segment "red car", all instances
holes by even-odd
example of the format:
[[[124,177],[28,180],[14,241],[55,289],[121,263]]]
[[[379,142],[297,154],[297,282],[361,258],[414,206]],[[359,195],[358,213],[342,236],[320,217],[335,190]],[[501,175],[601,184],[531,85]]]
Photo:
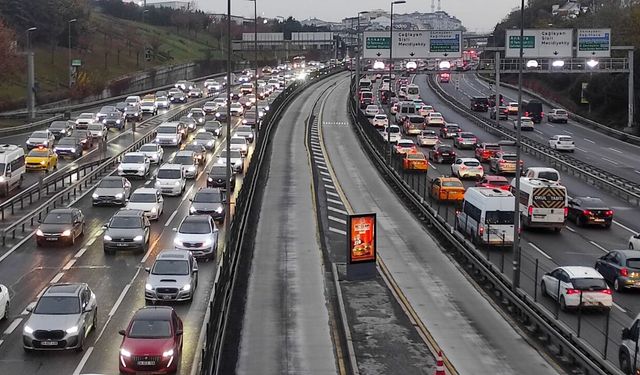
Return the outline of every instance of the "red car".
[[[140,309],[135,313],[126,330],[118,331],[124,337],[120,347],[119,356],[119,368],[121,373],[152,373],[156,374],[175,373],[181,360],[181,356],[183,340],[183,323],[171,306],[149,306]]]
[[[503,176],[491,175],[485,175],[481,180],[476,183],[476,187],[480,187],[495,188],[504,190],[509,191],[510,189],[510,184],[508,179]]]
[[[496,153],[501,151],[501,146],[496,143],[481,143],[475,150],[475,158],[482,162],[486,162],[496,154]]]

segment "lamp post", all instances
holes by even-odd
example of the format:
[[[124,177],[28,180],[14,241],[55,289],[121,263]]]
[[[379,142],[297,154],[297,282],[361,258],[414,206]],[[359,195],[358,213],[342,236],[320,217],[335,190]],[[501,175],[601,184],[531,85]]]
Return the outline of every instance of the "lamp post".
[[[257,32],[257,0],[248,0],[254,3],[254,70],[255,68],[254,77],[254,94],[255,100],[254,104],[255,108],[255,119],[256,139],[259,135],[260,131],[258,111],[258,55]]]
[[[71,39],[71,25],[77,21],[75,18],[68,21],[68,58],[69,80],[69,85],[70,89],[73,83],[73,75],[71,63],[71,50],[72,46]]]
[[[30,119],[35,119],[35,70],[34,53],[31,49],[31,33],[37,30],[37,27],[32,27],[26,30],[27,46],[26,50],[27,60],[27,112]]]
[[[226,134],[226,197],[225,220],[225,251],[229,251],[230,237],[231,203],[231,187],[230,181],[232,176],[231,173],[230,147],[231,131],[231,113],[230,109],[231,101],[231,88],[232,84],[231,77],[232,64],[231,57],[232,53],[231,32],[231,0],[227,0],[227,81],[227,100],[226,109],[227,113]]]
[[[393,13],[394,5],[407,3],[405,0],[397,0],[392,2],[391,1],[390,16],[390,23],[389,44],[390,42],[389,49],[389,91],[391,91],[392,85],[393,56],[392,52],[393,46]],[[391,160],[392,154],[391,156],[392,149],[390,139],[390,124],[387,128],[387,137],[388,159],[388,163],[391,164]]]
[[[520,285],[520,280],[521,266],[520,261],[521,257],[520,238],[520,206],[519,208],[521,166],[520,162],[521,154],[521,138],[522,102],[522,86],[524,55],[523,57],[524,27],[524,19],[525,1],[521,0],[521,18],[519,46],[518,81],[518,113],[516,135],[516,167],[514,209],[514,226],[513,249],[514,254],[513,267],[513,290],[516,291]]]
[[[361,49],[360,28],[360,17],[361,15],[365,15],[369,13],[368,11],[360,11],[362,12],[358,12],[357,19],[357,28],[356,32],[357,38],[357,42],[356,63],[356,84],[357,84],[360,78],[360,62],[361,58],[360,57]],[[359,91],[358,89],[357,92]]]

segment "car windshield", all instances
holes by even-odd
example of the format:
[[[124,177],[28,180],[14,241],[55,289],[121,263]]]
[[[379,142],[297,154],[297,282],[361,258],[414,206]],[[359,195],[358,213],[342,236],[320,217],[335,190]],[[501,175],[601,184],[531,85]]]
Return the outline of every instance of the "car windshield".
[[[32,133],[31,137],[34,138],[48,138],[48,133],[44,131],[38,131],[33,133]]]
[[[460,128],[457,126],[451,125],[447,125],[446,128],[446,130],[450,132],[455,131],[456,131]]]
[[[576,278],[571,280],[573,285],[574,289],[591,291],[592,290],[601,290],[608,289],[607,285],[604,279],[596,278]]]
[[[49,155],[48,151],[38,150],[32,150],[29,154],[28,156],[37,157],[46,157]]]
[[[156,203],[156,195],[152,193],[135,193],[133,194],[132,194],[129,201],[135,203]]]
[[[204,115],[201,111],[197,110],[198,111],[193,111],[192,109],[191,114],[194,117],[203,117]]]
[[[171,328],[170,321],[166,320],[151,320],[137,319],[132,322],[128,333],[128,337],[145,339],[166,338],[171,337]]]
[[[550,171],[543,171],[538,173],[538,178],[553,181],[557,181],[559,180],[559,176],[556,172]]]
[[[72,138],[64,138],[59,141],[57,146],[70,145],[76,145],[77,143],[76,139]]]
[[[61,315],[76,314],[80,313],[80,302],[78,297],[70,296],[42,296],[38,302],[33,312],[36,314],[51,315]]]
[[[157,152],[158,150],[157,146],[153,145],[143,145],[140,149],[141,152]]]
[[[226,167],[213,167],[210,172],[210,175],[222,176],[226,176],[226,174],[228,170]]]
[[[572,141],[572,138],[570,137],[558,137],[558,139],[559,141],[570,142]]]
[[[157,128],[157,133],[168,134],[176,134],[177,132],[177,128],[174,126],[161,126]]]
[[[179,155],[174,157],[173,162],[177,164],[185,165],[189,165],[193,164],[193,156]]]
[[[515,162],[517,160],[516,155],[508,154],[504,154],[506,155],[502,155],[502,159],[507,161],[511,161]]]
[[[250,126],[239,126],[237,129],[236,133],[248,133],[252,132],[252,130]]]
[[[92,114],[82,114],[77,118],[80,119],[93,119],[94,117],[94,115]]]
[[[484,146],[485,150],[492,150],[499,151],[501,149],[501,145],[487,144]]]
[[[413,142],[409,141],[399,141],[398,144],[398,146],[403,147],[413,147]]]
[[[158,170],[157,177],[159,179],[180,179],[182,176],[181,170],[177,169],[174,169],[162,168]]]
[[[440,113],[436,113],[432,112],[429,116],[431,118],[442,118],[442,115]]]
[[[230,153],[230,156],[232,159],[237,158],[237,159],[241,158],[241,156],[240,151],[236,151],[232,150]],[[227,152],[225,149],[220,155],[218,159],[226,159]]]
[[[480,166],[480,163],[476,161],[465,161],[463,164],[470,167],[476,167]]]
[[[111,228],[141,228],[141,220],[139,217],[127,216],[116,216],[112,218],[110,225]]]
[[[505,186],[509,185],[509,182],[506,180],[488,180],[487,183],[488,183],[495,186]]]
[[[209,223],[205,221],[184,221],[181,225],[178,232],[185,234],[204,234],[211,233],[211,229]]]
[[[111,112],[107,114],[107,117],[114,118],[120,118],[121,116],[120,112]]]
[[[410,120],[411,123],[420,124],[424,123],[424,118],[420,117],[411,117]]]
[[[475,138],[475,135],[468,133],[462,133],[460,136],[463,138]]]
[[[186,260],[164,260],[160,259],[155,262],[150,274],[159,275],[189,275],[189,262]]]
[[[145,159],[144,155],[125,155],[122,160],[122,163],[131,164],[139,164],[144,163]]]
[[[218,203],[222,201],[221,198],[221,194],[217,193],[207,193],[201,192],[196,194],[193,200],[193,202],[204,203]]]
[[[98,187],[101,188],[122,188],[123,186],[122,180],[118,179],[106,179],[102,180]]]
[[[67,126],[68,125],[64,122],[54,122],[50,125],[49,129],[65,129]]]
[[[156,98],[156,101],[166,101],[167,99],[167,97],[163,96],[159,96],[161,97]]]
[[[437,151],[442,152],[449,152],[451,151],[451,147],[447,146],[443,146],[439,147]]]
[[[115,107],[109,106],[104,106],[106,107],[102,107],[100,112],[103,113],[107,113],[111,112],[115,110]]]
[[[194,139],[199,140],[210,140],[214,139],[214,135],[208,132],[201,132],[197,134]]]
[[[627,267],[632,268],[636,268],[636,269],[640,268],[640,258],[629,258],[631,259],[627,259],[626,263]]]
[[[242,144],[242,145],[246,144],[246,140],[243,138],[231,138],[230,143],[233,144]]]
[[[425,159],[424,155],[417,153],[415,154],[409,154],[405,157],[407,157],[407,159],[416,160],[423,160]]]
[[[555,114],[560,115],[566,115],[567,113],[566,111],[562,110],[557,110],[556,109]]]
[[[457,181],[443,181],[442,184],[443,187],[463,187],[463,185],[461,182]]]
[[[376,115],[375,118],[378,119],[384,120],[387,119],[386,115]]]
[[[45,218],[43,222],[45,224],[68,224],[72,222],[72,215],[69,213],[49,213]]]
[[[400,132],[400,128],[398,127],[389,127],[389,133],[398,133]]]

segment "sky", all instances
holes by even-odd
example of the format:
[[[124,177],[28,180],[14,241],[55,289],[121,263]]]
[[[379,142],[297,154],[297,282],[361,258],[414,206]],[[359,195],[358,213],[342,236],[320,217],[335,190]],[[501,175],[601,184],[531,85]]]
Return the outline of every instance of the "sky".
[[[273,19],[276,16],[292,16],[298,20],[302,20],[315,17],[327,21],[339,21],[346,17],[354,17],[358,11],[377,9],[389,9],[390,0],[257,0],[258,15]],[[495,24],[507,15],[511,9],[520,5],[520,0],[441,0],[441,9],[460,19],[469,31],[492,31]],[[431,0],[407,0],[406,4],[396,5],[393,13],[429,12],[431,8]],[[219,13],[226,13],[226,0],[196,0],[199,9]],[[253,3],[248,0],[232,0],[232,14],[249,17],[253,17]]]

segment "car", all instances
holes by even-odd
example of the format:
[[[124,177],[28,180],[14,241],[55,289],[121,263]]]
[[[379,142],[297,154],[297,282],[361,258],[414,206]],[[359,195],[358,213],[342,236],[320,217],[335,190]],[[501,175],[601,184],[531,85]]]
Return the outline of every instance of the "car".
[[[238,101],[243,95],[242,93],[238,92],[235,92],[231,93],[231,100],[234,101]]]
[[[497,143],[484,142],[479,144],[476,148],[474,152],[475,158],[483,162],[488,162],[491,158],[495,156],[496,153],[502,151],[501,145]]]
[[[453,144],[455,148],[461,149],[465,148],[472,149],[477,145],[478,141],[477,137],[473,133],[469,132],[460,132],[454,139]]]
[[[70,137],[73,137],[79,140],[81,145],[84,150],[90,149],[93,145],[93,138],[90,131],[86,129],[75,129]]]
[[[254,132],[251,126],[246,125],[242,125],[237,127],[235,132],[234,135],[238,136],[242,136],[246,138],[249,143],[252,143],[254,139]]]
[[[489,107],[489,98],[485,97],[479,97],[475,96],[477,97],[472,97],[470,100],[470,109],[474,111],[487,112]]]
[[[408,171],[424,172],[425,174],[428,170],[428,162],[425,156],[422,152],[415,150],[404,153],[403,158],[402,166],[403,170]]]
[[[616,292],[623,292],[629,289],[635,289],[640,288],[640,252],[631,249],[629,250],[614,250],[599,258],[596,262],[594,268],[603,276],[605,280],[611,284]]]
[[[9,319],[10,307],[10,299],[9,289],[4,285],[0,284],[0,320],[7,320]]]
[[[164,122],[157,127],[156,132],[156,136],[155,143],[159,145],[179,146],[183,140],[183,134],[180,130],[181,128],[178,122]]]
[[[96,115],[97,119],[98,122],[102,122],[102,120],[108,115],[106,114],[116,111],[123,113],[114,107],[116,106],[107,105],[109,106],[103,106],[100,110]]]
[[[443,202],[447,201],[460,202],[464,200],[465,188],[462,182],[457,177],[451,177],[441,176],[433,179],[429,192],[431,197],[436,200]]]
[[[168,95],[169,99],[171,103],[186,103],[188,99],[184,92],[179,89],[175,88],[169,90]]]
[[[119,351],[119,372],[127,374],[136,374],[142,372],[162,374],[163,373],[176,373],[181,360],[183,341],[183,323],[174,310],[168,306],[147,306],[136,311],[126,329],[120,330],[119,334],[123,336]]]
[[[144,269],[148,274],[145,286],[145,302],[149,303],[166,302],[173,302],[192,301],[197,287],[198,279],[198,266],[197,261],[190,252],[175,250],[162,250],[156,258],[152,266]]]
[[[190,251],[194,257],[209,260],[216,260],[218,241],[218,229],[212,217],[208,215],[189,215],[184,218],[177,229],[176,235],[174,239],[174,245],[176,250]]]
[[[64,157],[69,156],[76,159],[82,156],[83,150],[83,146],[80,141],[81,140],[74,137],[63,137],[54,148],[54,152],[60,157]]]
[[[425,118],[426,122],[426,126],[441,127],[445,124],[445,121],[443,115],[439,112],[429,112]]]
[[[154,186],[164,195],[168,195],[179,196],[186,190],[186,181],[185,172],[183,166],[179,164],[168,163],[162,165],[158,170],[155,177],[156,181]]]
[[[377,128],[383,128],[389,125],[389,121],[386,114],[376,114],[372,120],[371,121],[372,125]]]
[[[228,168],[224,165],[214,165],[211,169],[208,174],[207,183],[207,187],[213,187],[222,189],[223,191],[226,189],[227,173],[229,174],[230,178],[229,177],[230,189],[232,192],[235,188],[236,181],[235,178],[235,172],[232,168]]]
[[[203,214],[210,215],[215,221],[224,221],[225,217],[225,211],[226,195],[222,189],[218,188],[205,187],[199,189],[191,200],[191,205],[189,211],[190,214]]]
[[[194,156],[199,165],[205,166],[204,165],[206,164],[207,160],[207,150],[204,145],[199,144],[192,143],[187,145],[182,149],[185,151],[192,151],[194,152]]]
[[[241,103],[231,103],[230,108],[232,117],[233,116],[242,116],[244,113],[244,109]]]
[[[453,139],[457,137],[462,131],[462,128],[461,130],[459,126],[460,125],[447,123],[441,127],[440,132],[439,134],[440,138],[447,139]]]
[[[526,117],[522,116],[520,122],[520,127],[522,131],[527,130],[533,131],[534,129],[534,122],[532,118],[530,117]],[[514,127],[514,129],[517,129],[518,125],[518,121],[517,119],[513,121]]]
[[[374,116],[380,112],[380,110],[378,106],[373,104],[369,105],[367,105],[364,112],[365,112],[365,116],[369,118],[373,118]]]
[[[99,183],[92,195],[92,206],[103,205],[125,205],[131,194],[131,183],[126,178],[118,176],[105,176]]]
[[[142,187],[135,190],[131,195],[125,207],[128,209],[142,210],[150,220],[158,220],[163,212],[163,204],[164,200],[159,189]]]
[[[143,144],[139,149],[138,152],[142,153],[152,164],[158,164],[162,163],[164,156],[164,152],[163,148],[159,145],[154,143]]]
[[[222,87],[221,83],[216,80],[212,79],[208,79],[204,81],[203,86],[209,90],[215,92],[221,91]]]
[[[509,102],[507,106],[507,111],[509,115],[517,115],[519,110],[519,106],[518,102]]]
[[[187,94],[189,98],[202,98],[204,95],[204,93],[202,89],[197,87],[194,87],[188,91],[188,94]]]
[[[107,141],[108,131],[105,125],[101,123],[88,124],[87,129],[93,140],[97,139],[101,139],[103,141]]]
[[[153,115],[153,116],[157,115],[158,111],[158,106],[157,108],[155,97],[151,98],[146,98],[141,101],[140,106],[140,112],[143,114],[147,113]]]
[[[125,120],[128,121],[142,121],[143,119],[143,114],[139,106],[127,106],[124,111],[123,114]]]
[[[610,228],[612,224],[614,212],[612,208],[606,204],[599,197],[574,197],[569,200],[567,206],[567,219],[575,222],[577,226],[582,227],[590,225],[598,225],[606,228]]]
[[[211,121],[206,121],[203,127],[199,129],[200,132],[204,131],[205,132],[209,132],[213,134],[217,137],[219,137],[222,130],[222,124],[218,121],[215,120]]]
[[[494,175],[485,175],[481,180],[476,183],[475,187],[483,187],[503,190],[510,191],[510,185],[509,181],[506,177],[502,176]]]
[[[184,172],[184,176],[188,179],[192,179],[196,178],[198,170],[199,164],[197,160],[193,151],[187,151],[181,150],[176,153],[172,160],[171,164],[178,164],[182,166]]]
[[[150,160],[146,157],[144,153],[140,152],[131,152],[124,154],[117,169],[118,175],[121,176],[130,176],[142,178],[144,179],[149,174],[150,168]]]
[[[61,138],[65,136],[69,136],[73,130],[73,126],[71,122],[64,120],[66,121],[53,121],[50,125],[48,129],[54,136],[56,140]]]
[[[42,147],[38,147],[31,150],[27,155],[25,159],[25,166],[27,171],[34,170],[36,171],[41,170],[48,172],[52,169],[57,169],[58,160],[58,156],[52,149]]]
[[[400,101],[393,103],[390,108],[390,113],[395,115],[398,111],[400,106]]]
[[[46,244],[63,243],[65,242],[70,245],[74,245],[77,238],[83,235],[85,227],[85,218],[81,210],[74,208],[62,208],[51,210],[40,223],[39,227],[36,231],[36,243],[38,247],[43,246]]]
[[[256,115],[255,110],[245,111],[244,116],[242,123],[244,125],[249,126],[254,129],[257,123],[256,120]]]
[[[75,121],[75,128],[78,129],[86,129],[88,125],[93,123],[97,121],[97,115],[94,113],[81,113],[77,118]]]
[[[568,121],[568,113],[566,110],[562,109],[551,109],[551,110],[547,115],[547,121],[551,123],[565,123],[565,125]]]
[[[105,125],[107,129],[116,128],[121,131],[124,130],[125,126],[126,119],[121,112],[117,110],[110,112],[105,115],[101,122]],[[125,114],[127,113],[125,110]]]
[[[499,106],[498,110],[497,108],[498,114],[498,119],[501,120],[507,120],[509,115],[509,108],[506,106]],[[490,108],[489,113],[490,119],[496,119],[496,107],[494,106]]]
[[[171,101],[169,99],[166,95],[162,95],[158,96],[156,93],[155,104],[157,109],[169,109],[171,105]]]
[[[417,135],[421,133],[425,128],[425,120],[422,116],[415,114],[405,116],[404,121],[402,125],[405,134],[410,136],[413,135]]]
[[[245,137],[234,135],[230,140],[230,150],[235,151],[239,151],[243,157],[246,157],[248,152],[248,142]]]
[[[453,163],[456,157],[456,153],[451,146],[444,144],[437,144],[433,149],[429,150],[428,156],[429,160],[442,164],[445,163]]]
[[[255,94],[248,94],[244,96],[248,101],[248,106],[251,107],[256,103],[257,99]],[[269,95],[263,92],[261,96],[262,96],[261,99],[264,99]]]
[[[232,149],[229,153],[231,165],[235,172],[243,173],[244,169],[244,159],[239,151],[233,151]],[[216,165],[222,166],[226,166],[227,160],[227,150],[223,150],[220,154],[216,160]]]
[[[418,114],[424,117],[427,117],[429,113],[435,112],[434,108],[430,105],[422,105],[418,110]]]
[[[48,285],[33,307],[28,306],[26,310],[30,314],[23,327],[22,340],[24,352],[30,352],[36,350],[70,350],[83,351],[87,335],[96,330],[98,309],[97,297],[86,283],[55,283]]]
[[[396,125],[390,125],[386,127],[380,132],[380,134],[385,142],[394,143],[396,143],[402,138],[401,131],[400,127]]]
[[[187,91],[191,90],[196,85],[192,82],[190,82],[186,80],[178,80],[174,85],[174,87],[181,90],[186,92]]]
[[[103,231],[103,250],[105,254],[110,255],[122,250],[133,251],[141,253],[145,253],[148,249],[150,236],[150,222],[142,210],[121,209],[113,215],[109,222],[102,227]]]
[[[125,110],[127,106],[127,103],[123,102],[119,102],[115,104],[114,108],[122,113],[124,113]],[[95,116],[97,117],[97,121],[100,122],[101,118],[100,120],[99,116]]]
[[[131,95],[133,96],[129,96],[125,99],[125,103],[130,106],[139,106],[141,103],[141,97],[137,95]]]
[[[215,109],[226,106],[227,102],[227,101],[226,97],[220,97],[213,99],[213,103],[215,103],[216,107]]]
[[[206,114],[204,110],[201,108],[192,108],[187,116],[188,117],[190,117],[195,120],[197,125],[203,125],[205,121]]]
[[[516,172],[517,155],[514,153],[500,151],[495,153],[494,156],[489,159],[489,163],[490,171],[497,173],[495,174],[512,173]],[[522,159],[520,162],[522,168],[523,167],[523,162]],[[524,171],[524,168],[520,169]]]
[[[407,153],[413,152],[417,152],[417,148],[413,140],[409,139],[400,139],[395,145],[393,149],[395,155],[403,155]]]
[[[580,266],[565,266],[556,268],[542,276],[540,287],[541,295],[550,297],[558,302],[561,310],[567,310],[571,308],[597,308],[606,310],[610,310],[613,303],[612,296],[612,292],[602,275],[595,268]]]
[[[418,145],[428,147],[432,147],[439,143],[439,138],[436,132],[432,130],[422,130],[418,136],[417,137],[417,141]]]
[[[481,179],[484,175],[484,169],[478,160],[474,158],[457,158],[451,166],[451,174],[461,179],[466,178],[472,178]]]
[[[215,119],[218,121],[223,122],[227,122],[228,120],[227,106],[220,106],[216,111],[215,115]]]
[[[196,119],[192,117],[187,116],[183,116],[179,118],[178,123],[181,124],[186,130],[182,133],[184,134],[192,132],[196,130],[198,123]]]
[[[193,139],[192,143],[196,145],[201,145],[205,147],[207,151],[213,151],[216,145],[216,141],[217,137],[212,133],[206,131],[202,131],[197,133]]]
[[[575,144],[572,137],[567,135],[554,135],[549,141],[549,147],[553,148],[554,150],[561,151],[575,152]]]
[[[202,109],[205,113],[206,114],[213,114],[218,107],[218,104],[214,101],[209,101],[205,102],[202,108]]]
[[[51,131],[47,130],[43,130],[39,131],[35,131],[27,138],[26,143],[26,148],[29,150],[41,146],[49,149],[54,147],[55,137]]]

